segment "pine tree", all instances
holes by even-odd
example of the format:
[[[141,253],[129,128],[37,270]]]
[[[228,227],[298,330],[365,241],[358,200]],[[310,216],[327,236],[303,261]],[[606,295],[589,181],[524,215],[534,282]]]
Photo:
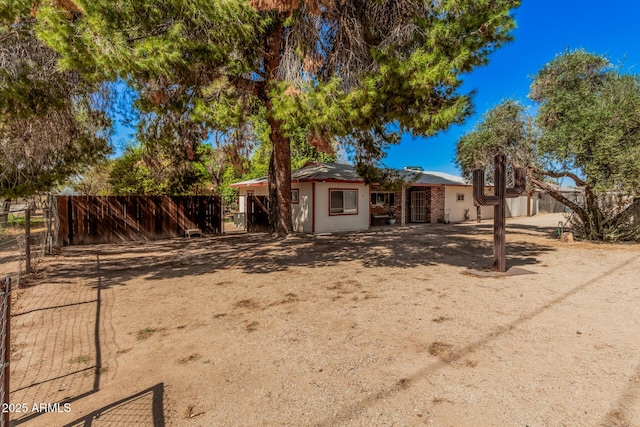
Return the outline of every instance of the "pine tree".
[[[101,159],[109,152],[108,133],[110,122],[106,112],[108,87],[87,83],[75,72],[60,72],[56,66],[57,54],[36,38],[35,29],[36,22],[32,15],[31,2],[18,1],[1,4],[0,9],[0,196],[8,197],[29,196],[37,192],[47,191],[83,167]]]
[[[358,165],[373,165],[384,155],[385,146],[398,141],[401,132],[409,131],[419,135],[431,135],[463,119],[471,112],[471,95],[459,93],[460,75],[486,63],[491,52],[508,40],[515,24],[510,10],[520,5],[518,0],[294,0],[198,0],[193,2],[138,0],[77,0],[79,12],[50,7],[40,11],[43,38],[63,56],[62,66],[79,70],[96,80],[122,78],[142,95],[138,107],[145,111],[159,109],[171,99],[189,97],[187,113],[213,128],[223,122],[225,126],[241,126],[251,115],[262,114],[268,125],[272,148],[269,172],[272,224],[275,234],[282,235],[292,232],[290,190],[291,156],[290,137],[299,128],[310,128],[309,140],[319,147],[335,136],[353,147]]]

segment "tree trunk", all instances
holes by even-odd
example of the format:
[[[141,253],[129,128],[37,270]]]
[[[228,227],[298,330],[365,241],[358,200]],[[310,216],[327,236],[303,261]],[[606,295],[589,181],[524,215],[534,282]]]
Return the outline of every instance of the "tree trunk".
[[[585,188],[585,200],[587,215],[586,222],[584,217],[583,219],[585,232],[589,240],[603,240],[604,238],[602,218],[602,213],[598,205],[597,197],[590,188]]]
[[[272,113],[273,101],[270,97],[269,91],[279,79],[279,70],[283,39],[284,29],[282,23],[274,25],[266,39],[266,54],[265,61],[266,89],[264,95],[266,99],[267,120],[271,128],[270,137],[272,144],[272,150],[269,167],[269,172],[270,222],[272,233],[276,236],[285,236],[293,232],[291,216],[291,152],[289,139],[283,135],[280,122],[274,118]]]
[[[268,183],[269,209],[269,221],[270,231],[272,235],[278,235],[276,227],[280,217],[278,207],[278,203],[276,202],[278,198],[277,186],[277,182],[275,168],[275,157],[272,150],[270,157],[268,173]]]
[[[554,188],[545,182],[530,175],[530,181],[539,188],[543,189],[553,198],[571,209],[580,218],[583,236],[587,240],[604,240],[603,219],[603,213],[599,206],[597,195],[589,187],[585,187],[585,202],[583,207],[565,197]]]
[[[270,136],[273,148],[271,155],[269,171],[269,191],[271,207],[270,215],[272,232],[275,236],[284,236],[292,233],[293,231],[291,216],[291,158],[290,143],[289,139],[283,136],[280,129],[280,124],[277,120],[269,119],[269,123],[271,127],[271,132]]]
[[[583,207],[566,198],[553,187],[541,179],[539,179],[529,173],[528,177],[529,181],[537,187],[547,192],[553,198],[571,209],[582,218],[586,218],[587,213]]]

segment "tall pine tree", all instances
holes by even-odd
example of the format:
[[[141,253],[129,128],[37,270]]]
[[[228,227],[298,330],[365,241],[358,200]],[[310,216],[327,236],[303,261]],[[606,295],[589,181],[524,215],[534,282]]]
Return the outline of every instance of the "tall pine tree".
[[[190,97],[191,101],[182,105],[209,124],[242,125],[250,115],[262,114],[269,125],[272,148],[269,172],[272,224],[275,234],[282,235],[292,232],[290,191],[291,155],[289,137],[299,128],[309,128],[309,140],[319,148],[334,136],[353,146],[359,165],[375,164],[384,154],[385,145],[399,141],[400,132],[410,131],[419,135],[430,135],[464,119],[471,112],[471,96],[457,92],[461,84],[460,75],[486,63],[491,52],[509,39],[514,24],[510,11],[519,5],[519,0],[282,0],[153,1],[149,0],[77,0],[78,12],[52,7],[40,10],[42,37],[63,56],[62,65],[98,80],[121,78],[142,94],[140,109],[162,108],[173,97]]]

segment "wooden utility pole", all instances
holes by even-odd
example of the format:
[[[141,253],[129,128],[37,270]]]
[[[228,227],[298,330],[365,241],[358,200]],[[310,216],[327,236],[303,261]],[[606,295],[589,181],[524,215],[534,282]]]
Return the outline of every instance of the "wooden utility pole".
[[[494,259],[493,270],[497,272],[506,272],[506,198],[512,198],[519,197],[525,189],[526,185],[526,170],[523,168],[514,168],[514,188],[506,188],[506,164],[504,155],[495,155],[494,196],[488,196],[484,194],[484,170],[480,169],[473,170],[473,189],[474,199],[478,206],[494,206]]]

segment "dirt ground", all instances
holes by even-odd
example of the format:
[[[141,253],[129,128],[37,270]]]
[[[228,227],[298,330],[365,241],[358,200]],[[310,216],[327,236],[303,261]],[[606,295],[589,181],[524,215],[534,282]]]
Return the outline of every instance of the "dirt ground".
[[[532,273],[498,278],[481,278],[468,274],[469,267],[481,269],[492,265],[492,223],[383,228],[361,233],[293,237],[276,241],[263,234],[230,234],[225,236],[65,248],[46,260],[36,278],[14,296],[12,385],[13,425],[38,426],[443,426],[640,426],[640,245],[563,244],[552,237],[561,216],[542,215],[508,221],[508,264]]]

